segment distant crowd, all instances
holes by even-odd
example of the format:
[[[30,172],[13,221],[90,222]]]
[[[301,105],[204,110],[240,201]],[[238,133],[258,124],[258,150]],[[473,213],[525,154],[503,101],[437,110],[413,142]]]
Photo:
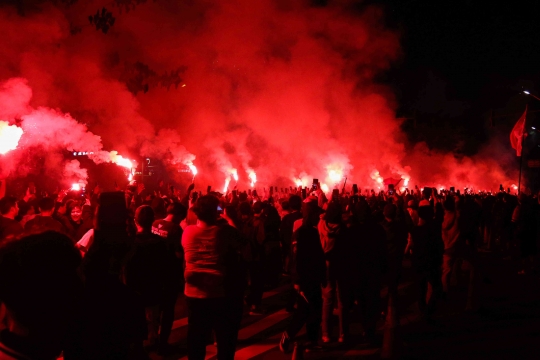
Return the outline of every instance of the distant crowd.
[[[207,343],[217,343],[218,359],[233,359],[242,316],[264,316],[263,293],[284,283],[288,287],[286,309],[292,316],[280,340],[280,350],[289,353],[301,328],[306,325],[306,351],[318,351],[329,343],[350,341],[351,310],[359,314],[364,341],[368,346],[376,344],[376,324],[386,313],[387,301],[397,301],[405,256],[410,259],[417,288],[418,311],[425,322],[431,322],[439,301],[447,298],[458,262],[467,264],[469,288],[466,303],[468,311],[477,308],[478,252],[497,251],[506,257],[521,259],[523,275],[537,271],[537,245],[540,239],[540,199],[536,196],[514,196],[506,192],[473,194],[424,188],[400,193],[391,188],[387,191],[358,193],[335,190],[329,197],[316,184],[311,188],[271,189],[259,195],[257,191],[195,192],[193,184],[184,192],[162,186],[149,192],[142,183],[132,182],[124,191],[104,192],[97,186],[90,192],[66,191],[50,196],[36,196],[35,188],[30,187],[22,197],[5,196],[0,202],[0,359],[55,359],[62,353],[65,359],[147,359],[150,353],[171,354],[176,350],[169,342],[178,296],[184,296],[188,310],[188,359],[204,359]],[[340,321],[335,330],[332,319],[335,313]],[[381,299],[382,288],[388,290]]]

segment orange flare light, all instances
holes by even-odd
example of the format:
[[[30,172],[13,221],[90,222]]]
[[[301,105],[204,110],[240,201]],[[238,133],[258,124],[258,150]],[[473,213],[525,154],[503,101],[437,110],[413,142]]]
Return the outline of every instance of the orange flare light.
[[[14,125],[10,125],[4,121],[0,121],[0,154],[5,154],[10,151],[16,149],[19,141],[23,133],[22,129]]]

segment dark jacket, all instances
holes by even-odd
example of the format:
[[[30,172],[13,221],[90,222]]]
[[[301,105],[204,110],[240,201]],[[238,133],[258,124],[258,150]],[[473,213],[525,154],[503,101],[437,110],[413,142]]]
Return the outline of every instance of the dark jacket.
[[[140,233],[136,235],[133,247],[128,256],[125,268],[125,281],[126,285],[142,296],[144,306],[150,306],[159,304],[164,294],[166,284],[171,282],[166,280],[171,276],[172,266],[166,244],[164,239],[157,235],[150,233]]]
[[[316,228],[302,225],[293,235],[292,268],[292,274],[293,283],[297,284],[301,287],[310,287],[316,285],[323,285],[326,280],[326,266],[324,252],[322,248],[318,231]]]
[[[299,211],[295,211],[284,216],[281,222],[280,229],[280,239],[281,243],[288,247],[290,247],[293,231],[294,222],[302,218],[302,213]]]
[[[434,221],[428,221],[427,223],[415,227],[411,233],[412,241],[412,255],[411,257],[414,268],[419,272],[434,270],[439,268],[442,264],[442,255],[444,251],[444,244]]]
[[[407,227],[404,221],[395,220],[390,222],[386,220],[381,223],[381,224],[386,234],[386,243],[387,267],[388,272],[392,273],[399,272],[401,269],[404,252],[408,242],[408,234]]]

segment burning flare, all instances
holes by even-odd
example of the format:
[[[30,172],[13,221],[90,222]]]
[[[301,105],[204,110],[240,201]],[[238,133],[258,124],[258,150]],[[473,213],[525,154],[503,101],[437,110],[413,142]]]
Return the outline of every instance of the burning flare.
[[[328,175],[329,179],[334,183],[339,183],[342,179],[342,172],[338,170],[329,170]]]
[[[237,169],[234,168],[230,170],[230,172],[235,181],[238,181],[238,174]]]
[[[230,178],[226,178],[225,183],[225,185],[223,189],[223,192],[226,193],[228,192],[229,182],[230,184]]]
[[[255,183],[256,183],[257,179],[256,173],[254,171],[250,171],[248,177],[251,181],[250,187],[254,187]]]
[[[187,165],[190,169],[194,177],[197,175],[198,171],[196,167],[196,166],[191,163]]]
[[[111,151],[109,155],[110,157],[110,161],[120,166],[127,168],[131,170],[133,167],[133,162],[128,159],[124,158],[120,155],[118,155],[118,152],[113,150],[114,151]]]
[[[373,170],[370,176],[370,177],[379,184],[382,184],[384,180],[380,175],[378,171],[377,170]]]
[[[22,129],[14,125],[10,126],[8,122],[0,121],[0,154],[5,154],[10,151],[16,149],[19,141],[23,133]]]
[[[402,176],[403,182],[403,186],[406,187],[408,186],[410,179],[410,177],[404,176]]]
[[[79,183],[73,183],[71,189],[71,190],[76,191],[80,191],[81,189],[81,187]]]
[[[328,193],[329,192],[329,188],[327,184],[323,183],[321,186],[321,190],[325,193]]]

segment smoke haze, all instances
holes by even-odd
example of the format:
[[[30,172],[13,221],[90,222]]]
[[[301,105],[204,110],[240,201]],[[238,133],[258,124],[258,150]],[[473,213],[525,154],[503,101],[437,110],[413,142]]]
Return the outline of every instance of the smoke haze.
[[[203,189],[208,183],[220,189],[236,168],[243,188],[249,185],[248,173],[255,170],[259,186],[289,186],[299,179],[307,186],[314,177],[332,187],[336,184],[329,176],[330,170],[339,173],[362,188],[378,186],[371,174],[378,170],[382,177],[403,176],[420,185],[491,188],[509,178],[493,154],[480,154],[477,158],[457,160],[452,154],[440,154],[421,144],[408,144],[394,113],[396,105],[389,89],[375,81],[377,75],[386,70],[401,56],[398,34],[385,28],[383,12],[377,7],[349,1],[329,2],[328,6],[313,6],[307,1],[262,0],[202,1],[145,1],[127,12],[125,8],[111,7],[110,1],[79,1],[68,7],[46,3],[21,15],[11,6],[0,7],[0,56],[0,119],[19,124],[25,131],[19,147],[50,151],[45,167],[71,180],[85,173],[74,162],[65,160],[58,155],[64,149],[96,152],[95,161],[110,161],[101,151],[116,150],[124,156],[148,156],[162,159],[172,166],[193,163],[200,169],[196,180]],[[0,159],[1,174],[25,174],[33,168],[19,149]],[[106,35],[88,24],[88,16],[104,6],[117,17]],[[178,74],[181,80],[171,84],[153,74]],[[146,81],[149,92],[132,90]]]

